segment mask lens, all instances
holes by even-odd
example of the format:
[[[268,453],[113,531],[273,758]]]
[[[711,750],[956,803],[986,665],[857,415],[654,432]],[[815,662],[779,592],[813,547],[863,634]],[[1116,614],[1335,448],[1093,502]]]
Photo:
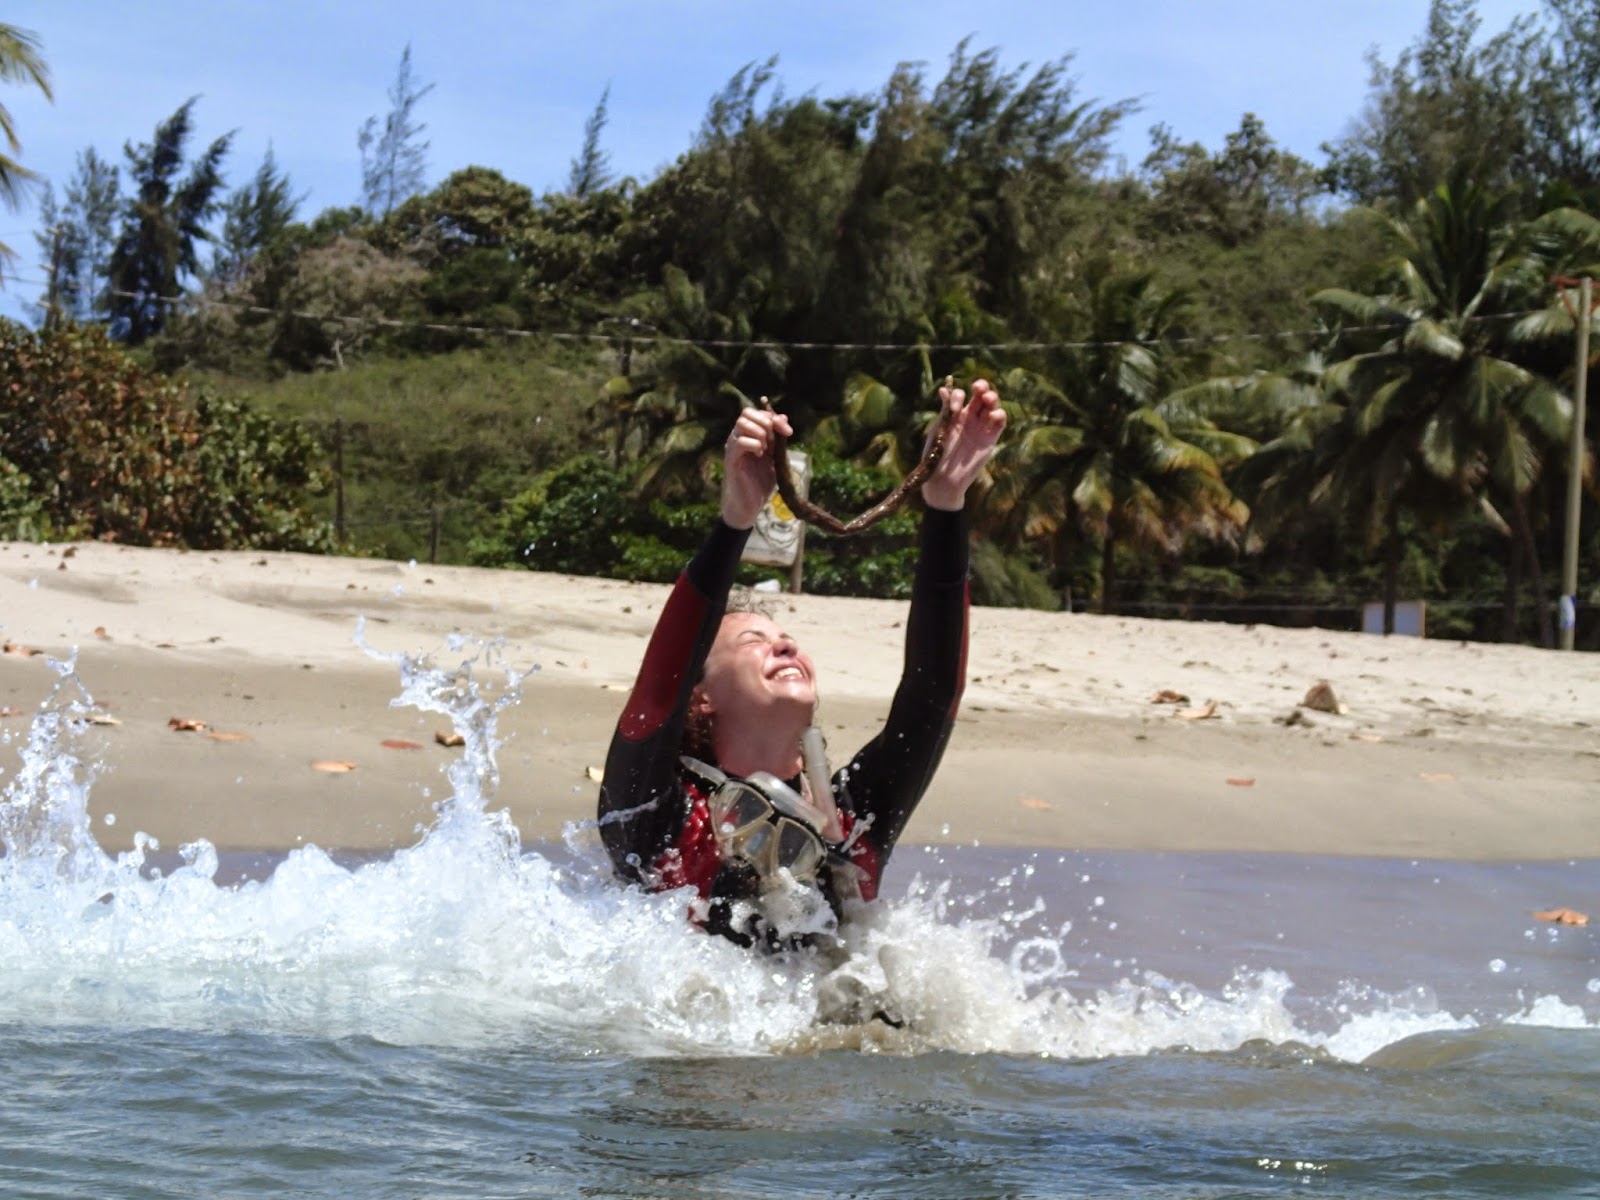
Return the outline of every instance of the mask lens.
[[[735,833],[757,824],[764,823],[772,810],[770,804],[760,794],[745,786],[731,782],[719,790],[719,813],[716,823],[718,827],[729,826]]]
[[[778,848],[778,865],[788,869],[797,880],[808,880],[815,876],[825,857],[824,849],[816,835],[796,822],[785,819],[779,823]]]

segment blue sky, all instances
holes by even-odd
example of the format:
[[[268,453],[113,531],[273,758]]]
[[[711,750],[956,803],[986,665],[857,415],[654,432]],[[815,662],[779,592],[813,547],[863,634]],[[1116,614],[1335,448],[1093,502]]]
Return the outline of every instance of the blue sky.
[[[1218,147],[1246,110],[1258,113],[1277,142],[1310,159],[1360,111],[1366,91],[1369,48],[1389,61],[1423,30],[1428,0],[1155,0],[1118,4],[1080,0],[853,0],[790,4],[745,0],[689,0],[679,3],[475,0],[314,3],[309,0],[11,0],[0,19],[39,33],[52,73],[55,103],[13,86],[2,97],[20,129],[23,162],[63,187],[85,145],[121,164],[123,143],[148,141],[158,121],[198,94],[196,148],[236,129],[229,184],[244,183],[270,145],[306,201],[301,215],[359,200],[358,128],[368,116],[384,113],[401,50],[410,42],[416,75],[436,86],[419,109],[428,130],[430,183],[467,164],[488,165],[538,191],[562,187],[581,140],[583,123],[608,84],[610,119],[602,142],[617,172],[647,179],[686,148],[712,96],[741,65],[774,55],[787,93],[876,92],[899,61],[922,61],[937,78],[957,42],[970,34],[974,48],[998,47],[1005,65],[1037,64],[1069,53],[1084,98],[1139,98],[1142,110],[1125,124],[1116,148],[1134,166],[1144,156],[1149,126],[1165,121],[1180,137]],[[0,291],[0,313],[14,316],[40,292],[32,207],[19,213],[0,211],[0,238],[22,254],[17,280]],[[1485,31],[1496,32],[1536,0],[1478,0]]]

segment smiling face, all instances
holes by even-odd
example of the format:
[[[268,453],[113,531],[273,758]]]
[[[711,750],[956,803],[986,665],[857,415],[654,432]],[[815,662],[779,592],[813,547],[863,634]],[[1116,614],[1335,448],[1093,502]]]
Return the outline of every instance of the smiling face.
[[[814,664],[773,620],[759,613],[730,613],[724,617],[706,660],[703,678],[696,691],[696,708],[721,723],[728,721],[798,719],[801,727],[810,722],[817,700]]]

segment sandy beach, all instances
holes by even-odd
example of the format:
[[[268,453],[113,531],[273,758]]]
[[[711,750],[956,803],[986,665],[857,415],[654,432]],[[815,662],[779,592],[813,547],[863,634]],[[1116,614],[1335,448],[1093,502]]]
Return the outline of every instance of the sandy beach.
[[[442,665],[462,661],[451,634],[501,640],[502,660],[519,671],[537,667],[501,720],[499,799],[530,842],[558,837],[565,822],[592,817],[595,787],[585,771],[599,765],[666,587],[549,575],[283,554],[177,552],[99,545],[0,545],[0,735],[0,783],[16,773],[18,741],[55,680],[46,658],[77,652],[77,676],[115,721],[88,734],[101,763],[91,805],[100,844],[121,851],[143,830],[169,848],[201,836],[226,849],[282,849],[305,843],[366,851],[410,844],[447,787],[442,772],[458,751],[435,742],[445,718],[390,706],[401,687],[398,667],[356,645],[358,621],[376,652],[431,652]],[[966,699],[941,772],[906,834],[907,842],[1152,850],[1219,850],[1507,860],[1600,856],[1600,669],[1591,655],[1355,634],[975,608]],[[783,595],[775,613],[817,661],[824,699],[820,718],[837,761],[874,732],[898,676],[903,603]],[[1327,680],[1345,713],[1300,708],[1308,688]],[[342,775],[312,769],[327,760],[355,764]],[[172,718],[203,723],[205,730],[172,730]],[[1188,700],[1152,703],[1166,689]]]

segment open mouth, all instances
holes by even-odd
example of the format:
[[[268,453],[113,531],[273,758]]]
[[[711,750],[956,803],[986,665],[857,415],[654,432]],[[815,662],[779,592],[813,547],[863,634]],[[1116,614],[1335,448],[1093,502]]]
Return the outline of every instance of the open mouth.
[[[788,666],[780,669],[770,677],[775,681],[782,681],[793,680],[804,681],[806,677],[803,671],[799,667]]]

